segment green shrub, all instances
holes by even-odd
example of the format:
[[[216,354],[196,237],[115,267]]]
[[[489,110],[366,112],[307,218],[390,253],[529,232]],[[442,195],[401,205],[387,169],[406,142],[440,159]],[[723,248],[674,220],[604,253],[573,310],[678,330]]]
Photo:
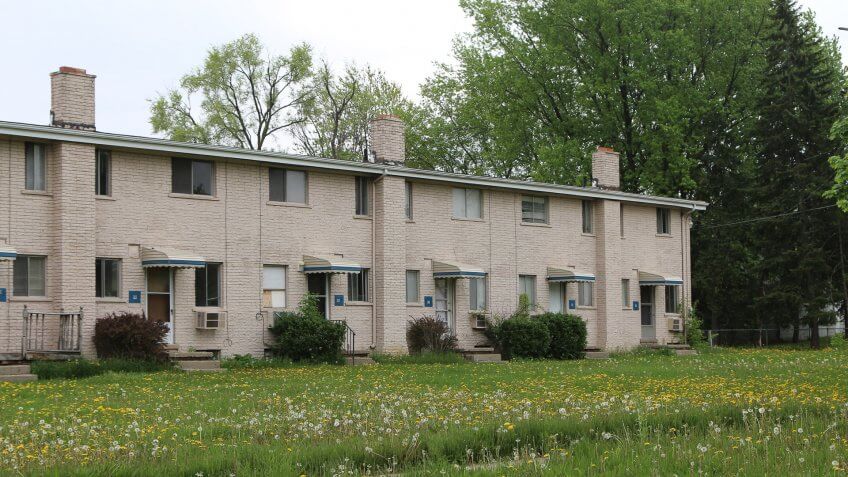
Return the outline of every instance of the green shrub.
[[[168,359],[162,343],[168,331],[167,325],[161,322],[148,319],[142,314],[128,312],[112,313],[96,321],[94,332],[94,343],[98,357],[102,359],[115,358],[161,362]]]
[[[586,324],[579,316],[559,313],[545,313],[534,317],[546,325],[551,337],[550,344],[545,355],[547,358],[558,359],[582,359],[585,355],[585,350],[587,342],[587,331]]]
[[[456,336],[452,335],[447,324],[431,316],[423,316],[409,321],[406,333],[407,344],[411,354],[418,354],[426,352],[431,353],[445,353],[456,350],[457,344],[457,340]]]
[[[271,333],[277,338],[273,350],[276,356],[298,362],[311,362],[340,363],[344,362],[341,350],[346,330],[345,324],[328,321],[322,316],[318,310],[315,297],[308,294],[301,302],[297,312],[283,312],[275,314],[274,324],[271,328]]]
[[[90,377],[110,372],[153,372],[171,369],[171,364],[166,361],[134,360],[115,358],[112,359],[94,360],[81,359],[66,361],[34,361],[31,365],[32,373],[38,375],[40,380],[59,379],[69,379]]]
[[[702,328],[703,322],[698,316],[694,307],[689,309],[687,314],[688,316],[685,323],[685,334],[686,343],[694,348],[701,347],[707,342],[705,334]]]
[[[450,364],[469,363],[463,356],[455,352],[428,352],[426,351],[419,354],[409,355],[396,355],[376,354],[370,356],[374,361],[381,364]]]
[[[522,316],[514,316],[501,322],[494,331],[501,354],[508,360],[514,357],[529,358],[542,358],[547,354],[551,341],[551,335],[546,324],[539,320]]]
[[[830,336],[830,342],[829,347],[840,350],[848,350],[848,340],[846,340],[844,334],[840,333]]]

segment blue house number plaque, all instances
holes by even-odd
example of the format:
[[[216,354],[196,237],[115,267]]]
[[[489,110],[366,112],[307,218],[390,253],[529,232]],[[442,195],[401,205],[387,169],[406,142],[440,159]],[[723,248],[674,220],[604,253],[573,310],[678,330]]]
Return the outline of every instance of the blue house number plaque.
[[[576,309],[576,302],[574,299],[570,299],[569,301],[568,299],[568,307],[571,311],[572,310]]]
[[[344,295],[334,295],[334,306],[344,306]]]
[[[6,288],[0,288],[0,302],[6,302],[7,300],[7,292]]]
[[[639,310],[640,305],[639,301],[633,301],[633,310]]]
[[[141,303],[141,291],[135,290],[130,290],[128,293],[128,302],[131,304],[136,304]]]
[[[424,307],[432,307],[433,305],[433,297],[431,296],[424,296]]]

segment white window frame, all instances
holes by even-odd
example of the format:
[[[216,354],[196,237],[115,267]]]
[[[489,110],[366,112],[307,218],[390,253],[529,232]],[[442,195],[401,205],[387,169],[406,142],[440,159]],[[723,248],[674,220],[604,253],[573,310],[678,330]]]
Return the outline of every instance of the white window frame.
[[[671,235],[671,209],[667,208],[658,207],[656,210],[657,218],[657,235]]]
[[[299,204],[308,204],[309,198],[309,177],[308,172],[296,169],[288,169],[276,167],[269,167],[268,172],[268,198],[269,202]],[[303,200],[293,200],[289,191],[289,173],[303,174]],[[277,186],[282,188],[282,192],[283,200],[276,200],[272,194],[272,189],[274,186],[273,176],[272,171],[280,171],[282,174],[282,184]]]
[[[583,307],[594,307],[594,283],[587,281],[582,281],[577,283],[578,287],[578,306]]]
[[[288,267],[284,265],[270,264],[264,264],[262,270],[261,282],[262,290],[262,298],[263,308],[285,308],[287,305],[287,289]],[[282,273],[282,283],[269,283],[273,277],[266,276],[266,270],[280,270]],[[277,298],[282,298],[282,303],[275,303],[275,293]]]
[[[171,192],[175,194],[188,195],[194,195],[202,197],[215,197],[217,186],[217,169],[215,161],[195,159],[193,159],[182,157],[172,157],[171,178]],[[186,161],[190,163],[190,185],[189,192],[181,192],[174,190],[174,161]],[[195,190],[195,165],[200,163],[205,163],[211,165],[210,190],[208,194],[196,193]]]
[[[630,279],[621,279],[622,295],[622,309],[631,309],[632,306],[630,296]]]
[[[25,145],[25,189],[33,191],[47,191],[47,171],[48,165],[46,145],[41,143],[27,142]],[[32,167],[29,166],[32,161]]]
[[[483,216],[484,203],[483,190],[474,188],[452,188],[453,217],[459,219],[464,219],[481,220]],[[470,196],[477,195],[478,210],[476,216],[470,215],[468,205]]]
[[[121,296],[122,274],[122,260],[113,258],[101,257],[97,257],[95,263],[95,273],[101,275],[100,278],[101,289],[96,289],[95,298],[118,298]],[[105,266],[100,266],[106,262],[117,262],[117,276],[116,295],[108,295],[105,293],[108,288],[106,281],[107,275]]]
[[[582,200],[581,205],[582,231],[583,234],[587,234],[589,235],[594,234],[594,202],[590,200]]]
[[[405,291],[406,303],[411,304],[417,304],[420,300],[420,270],[406,270],[406,278]],[[410,278],[414,276],[414,289],[410,289]],[[411,296],[411,292],[415,292],[413,296]]]
[[[487,284],[485,276],[478,278],[473,278],[469,279],[469,310],[473,312],[483,312],[488,309],[487,298]]]
[[[549,198],[545,196],[522,194],[521,201],[522,223],[541,224],[549,224]],[[541,207],[542,216],[543,216],[541,220],[535,216],[539,212],[538,207]],[[525,210],[525,202],[530,202],[531,210]]]
[[[38,255],[18,255],[13,266],[13,296],[24,297],[45,297],[48,295],[47,284],[47,257]],[[31,259],[42,260],[42,274],[41,278],[42,282],[40,285],[43,292],[42,294],[34,295],[29,291],[36,287],[32,286],[33,276],[30,272],[32,268],[31,263]],[[27,287],[23,294],[19,287],[15,286],[16,278],[14,274],[14,268],[25,262],[27,267],[26,274]]]
[[[519,274],[519,295],[526,294],[528,298],[531,308],[535,308],[537,302],[536,299],[536,275]],[[529,283],[529,289],[527,288]]]
[[[355,273],[347,274],[348,278],[348,302],[357,302],[368,303],[370,298],[370,276],[369,269],[363,267],[359,273]]]
[[[665,285],[665,312],[669,314],[680,314],[680,305],[681,307],[680,298],[681,293],[680,291],[681,285]]]

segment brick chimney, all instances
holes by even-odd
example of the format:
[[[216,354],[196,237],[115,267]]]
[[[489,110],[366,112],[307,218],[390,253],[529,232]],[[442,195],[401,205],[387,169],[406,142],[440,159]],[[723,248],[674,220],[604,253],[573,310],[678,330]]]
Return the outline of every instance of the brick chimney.
[[[596,150],[592,155],[592,175],[593,181],[599,188],[616,190],[620,190],[619,165],[619,153],[615,152],[612,148],[598,146]]]
[[[51,109],[50,113],[52,126],[75,129],[95,130],[95,76],[86,73],[84,69],[62,66],[59,70],[50,74],[51,80]]]
[[[383,114],[375,117],[370,123],[370,139],[368,159],[378,163],[394,165],[403,165],[405,161],[405,124],[399,117],[389,114]]]

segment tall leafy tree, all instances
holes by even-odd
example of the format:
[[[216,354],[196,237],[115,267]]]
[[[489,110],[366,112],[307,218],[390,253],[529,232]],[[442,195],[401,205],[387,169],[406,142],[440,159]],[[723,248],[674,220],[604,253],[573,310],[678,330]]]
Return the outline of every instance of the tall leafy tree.
[[[756,202],[755,210],[759,216],[774,216],[790,211],[794,213],[780,220],[766,220],[757,224],[754,244],[760,255],[757,269],[761,285],[754,301],[759,316],[779,324],[804,322],[810,326],[812,347],[819,347],[818,326],[833,320],[832,305],[840,300],[834,285],[835,244],[834,233],[842,215],[824,195],[833,183],[833,173],[826,159],[837,151],[828,134],[839,114],[839,88],[841,77],[841,63],[832,41],[825,40],[812,17],[799,11],[793,0],[772,0],[767,33],[764,39],[766,62],[761,81],[763,92],[759,102],[754,140],[758,147]]]
[[[210,49],[202,66],[182,78],[179,86],[156,98],[151,105],[151,124],[155,133],[162,133],[173,140],[228,145],[252,149],[265,149],[273,146],[273,139],[277,133],[305,121],[300,106],[309,101],[312,91],[304,86],[310,76],[312,62],[310,47],[305,44],[296,45],[285,55],[270,55],[257,36],[249,34],[234,41]],[[200,102],[197,108],[192,107],[192,100]]]
[[[393,114],[406,118],[410,116],[414,104],[403,95],[399,85],[386,79],[382,72],[367,66],[349,65],[340,76],[335,74],[325,60],[314,73],[310,84],[311,98],[300,105],[299,112],[304,120],[291,129],[296,149],[308,155],[323,157],[347,159],[363,159],[369,136],[368,126],[371,119],[380,114]]]

